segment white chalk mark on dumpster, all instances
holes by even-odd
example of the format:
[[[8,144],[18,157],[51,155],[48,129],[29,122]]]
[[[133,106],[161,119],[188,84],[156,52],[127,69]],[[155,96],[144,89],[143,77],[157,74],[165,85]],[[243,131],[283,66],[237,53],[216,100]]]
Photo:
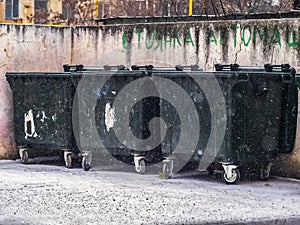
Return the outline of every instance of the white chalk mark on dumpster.
[[[36,137],[39,135],[36,133],[34,121],[33,112],[32,110],[29,110],[27,114],[26,112],[24,115],[24,127],[25,135],[25,139],[28,139],[28,137]],[[27,126],[29,125],[30,127]]]
[[[105,123],[107,131],[108,131],[112,128],[113,128],[115,120],[115,114],[114,107],[113,109],[109,103],[107,103],[105,109]]]
[[[42,113],[41,123],[42,121],[44,123],[46,118],[47,119],[49,118],[47,117],[46,116],[45,111],[40,112]]]

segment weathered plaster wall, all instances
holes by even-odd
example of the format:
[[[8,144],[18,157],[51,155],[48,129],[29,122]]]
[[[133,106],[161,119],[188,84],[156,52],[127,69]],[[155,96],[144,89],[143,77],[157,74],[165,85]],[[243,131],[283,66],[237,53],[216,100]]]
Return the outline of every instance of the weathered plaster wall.
[[[0,25],[0,158],[5,158],[15,153],[13,144],[12,99],[10,88],[5,78],[6,71],[62,71],[62,64],[71,62],[71,56],[70,52],[71,46],[71,28],[59,28],[30,26],[8,25]]]
[[[205,22],[162,24],[123,25],[92,27],[77,27],[69,28],[8,25],[0,25],[0,60],[1,64],[0,85],[0,157],[7,157],[7,153],[13,152],[12,135],[13,130],[12,119],[12,100],[10,90],[4,76],[6,71],[62,71],[62,65],[66,63],[73,64],[95,65],[112,64],[124,64],[128,66],[135,64],[151,64],[159,66],[182,64],[199,64],[204,70],[213,70],[214,63],[237,63],[241,65],[262,65],[266,63],[272,63],[276,64],[289,63],[300,72],[300,40],[299,19],[276,19],[272,20],[256,20]],[[299,142],[295,152],[286,159],[291,161],[296,155],[298,162],[292,162],[295,167],[300,168],[299,151]]]

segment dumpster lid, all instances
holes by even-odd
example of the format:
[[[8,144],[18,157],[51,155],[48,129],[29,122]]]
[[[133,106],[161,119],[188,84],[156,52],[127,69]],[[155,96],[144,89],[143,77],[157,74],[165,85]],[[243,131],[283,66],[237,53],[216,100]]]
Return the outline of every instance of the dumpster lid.
[[[56,77],[65,77],[63,78],[71,77],[71,73],[59,72],[6,72],[6,75],[4,75],[8,78],[9,77],[19,77],[28,78],[32,77],[37,78]]]
[[[288,64],[278,64],[280,65],[274,64],[265,64],[265,65],[260,67],[254,66],[241,66],[238,64],[215,64],[215,70],[218,71],[250,71],[248,72],[257,71],[276,72],[291,72],[295,69]]]
[[[117,66],[106,65],[98,67],[92,66],[85,66],[81,64],[77,65],[73,65],[65,64],[63,66],[64,72],[72,72],[87,71],[91,71],[89,72],[95,71],[99,71],[103,70],[110,71],[127,70],[129,70],[123,65],[115,65]]]

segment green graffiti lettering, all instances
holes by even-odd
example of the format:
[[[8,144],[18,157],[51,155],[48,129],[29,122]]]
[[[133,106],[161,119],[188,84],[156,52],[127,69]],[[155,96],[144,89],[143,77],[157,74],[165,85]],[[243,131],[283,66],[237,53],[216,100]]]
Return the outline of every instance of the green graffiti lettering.
[[[147,31],[145,44],[147,49],[151,49],[153,47],[155,39],[156,39],[156,32],[153,32],[153,34],[151,37],[151,33],[150,35]],[[149,41],[151,38],[151,42],[149,46]]]
[[[189,30],[187,30],[187,32],[185,34],[184,41],[184,45],[188,44],[192,44],[192,46],[194,46],[194,42],[193,41],[192,36]]]
[[[125,50],[128,50],[129,48],[129,46],[127,42],[127,32],[124,32],[122,36],[122,45]]]
[[[243,27],[242,32],[242,36],[241,38],[244,44],[244,46],[248,46],[251,40],[251,34],[252,36],[251,28],[248,24],[247,26]],[[249,33],[249,35],[246,41],[245,32],[247,29]]]
[[[271,44],[279,44],[280,48],[281,46],[281,40],[280,33],[277,26],[275,26],[273,30],[273,32],[271,38]]]
[[[286,35],[286,41],[288,46],[291,47],[298,47],[299,45],[299,31],[298,34],[298,42],[296,39],[296,32],[294,31],[291,33],[287,28]],[[290,36],[292,36],[292,40],[290,43]]]
[[[174,29],[174,31],[173,35],[174,39],[173,46],[175,49],[176,43],[180,46],[182,46],[182,45],[179,38],[179,34],[178,34],[181,29],[181,27],[180,27],[176,29]]]
[[[173,46],[175,49],[176,43],[180,46],[182,46],[182,45],[178,36],[175,36],[174,39]]]
[[[233,28],[234,32],[234,48],[236,48],[237,44],[237,31],[240,27],[241,26],[237,25]]]
[[[162,50],[162,41],[164,40],[160,39],[155,40],[157,41],[157,45],[154,49],[154,51],[155,51],[160,47],[161,52]]]
[[[219,41],[220,45],[223,45],[224,44],[223,39],[223,32],[221,30],[220,35],[220,43]]]
[[[230,31],[223,28],[216,32],[213,28],[205,30],[207,31],[205,40],[208,44],[213,43],[217,45],[227,45],[230,37],[233,39],[234,48],[237,48],[238,43],[242,43],[243,46],[250,46],[252,42],[254,49],[256,44],[260,43],[265,46],[276,45],[282,46],[282,42],[283,40],[287,47],[293,48],[300,47],[300,28],[296,30],[289,27],[283,30],[277,25],[271,27],[267,26],[254,25],[250,24],[243,26],[237,24],[232,27]],[[125,31],[122,35],[122,45],[123,49],[128,50],[132,47],[131,43],[132,35],[135,35],[137,42],[136,48],[139,50],[145,48],[149,50],[151,49],[155,51],[162,51],[168,48],[175,48],[189,45],[195,47],[196,43],[193,34],[189,28],[175,27],[170,33],[169,29],[165,30],[156,30],[145,32],[143,28],[138,28],[131,31]],[[228,32],[233,32],[230,34],[226,33]]]
[[[134,32],[137,34],[138,34],[138,49],[140,49],[141,35],[141,34],[143,31],[144,30],[137,29],[136,28]]]
[[[173,42],[172,38],[166,36],[164,37],[165,49],[167,46],[168,43],[170,47],[172,46],[172,42]]]

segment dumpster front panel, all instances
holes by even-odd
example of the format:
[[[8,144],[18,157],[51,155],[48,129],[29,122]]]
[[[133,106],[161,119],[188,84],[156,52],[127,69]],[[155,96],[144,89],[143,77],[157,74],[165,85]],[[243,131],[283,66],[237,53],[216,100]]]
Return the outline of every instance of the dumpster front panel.
[[[97,131],[104,147],[112,156],[118,160],[127,164],[133,164],[133,154],[143,156],[149,164],[157,163],[163,159],[161,153],[160,146],[152,147],[150,141],[148,146],[147,142],[149,135],[160,136],[159,129],[155,129],[153,134],[150,132],[149,125],[153,118],[160,117],[159,106],[159,98],[155,97],[158,93],[155,93],[155,87],[150,77],[146,76],[143,72],[135,71],[128,72],[126,71],[118,71],[118,72],[107,77],[107,80],[103,86],[104,87],[95,87],[98,89],[97,98],[97,103],[95,109],[95,114]],[[121,134],[122,137],[117,136],[118,130],[123,129],[121,114],[128,117],[128,126],[126,131]],[[135,102],[140,96],[145,96],[145,97]],[[98,76],[105,76],[106,75],[100,72]],[[120,100],[125,104],[116,103]],[[135,142],[136,138],[142,141]],[[138,81],[138,86],[133,84]],[[131,89],[130,85],[134,85]],[[116,110],[121,113],[118,114]],[[131,105],[134,101],[135,103]]]
[[[75,89],[72,84],[68,75],[61,73],[54,76],[43,73],[9,73],[7,78],[12,87],[14,102],[14,112],[15,138],[17,146],[24,146],[39,150],[39,148],[57,150],[63,148],[75,149],[76,146],[72,129],[72,102]]]
[[[205,151],[211,132],[211,119],[212,119],[210,106],[206,97],[206,94],[199,85],[200,82],[203,86],[208,84],[206,76],[198,72],[193,73],[176,71],[156,71],[152,75],[167,80],[174,83],[174,86],[167,88],[165,83],[161,82],[158,87],[161,95],[160,106],[160,116],[166,124],[167,128],[166,134],[161,145],[162,151],[165,158],[171,157],[177,159],[174,161],[186,161],[186,167],[194,168],[194,167],[199,165],[200,160]],[[184,129],[185,123],[189,123],[194,120],[193,116],[197,116],[197,123],[190,124],[189,129]],[[191,135],[191,133],[196,126],[200,129],[195,139],[195,134]],[[190,74],[199,76],[197,83]],[[216,152],[209,152],[216,157]],[[187,100],[190,100],[190,105],[187,105]],[[183,151],[176,151],[179,149],[183,149]],[[170,100],[163,99],[167,97]],[[181,139],[185,140],[183,143]]]

